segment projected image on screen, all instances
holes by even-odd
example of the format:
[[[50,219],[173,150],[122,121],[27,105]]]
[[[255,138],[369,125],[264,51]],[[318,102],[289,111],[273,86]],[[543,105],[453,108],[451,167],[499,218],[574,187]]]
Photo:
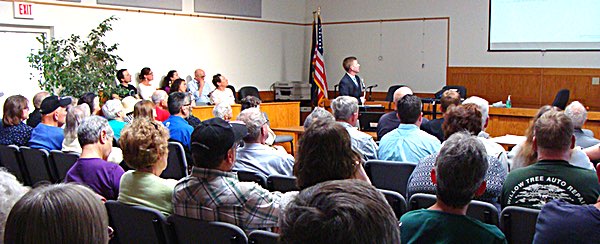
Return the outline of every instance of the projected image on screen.
[[[535,51],[544,50],[548,51],[573,50],[600,50],[600,0],[490,0],[489,51]]]

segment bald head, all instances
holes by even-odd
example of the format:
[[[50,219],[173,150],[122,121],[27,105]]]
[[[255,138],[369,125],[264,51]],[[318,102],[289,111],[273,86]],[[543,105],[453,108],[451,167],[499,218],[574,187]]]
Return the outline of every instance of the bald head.
[[[194,78],[197,80],[201,80],[201,79],[203,80],[205,76],[205,74],[204,70],[200,69],[196,69],[194,73]]]
[[[396,103],[403,97],[406,95],[411,94],[413,94],[413,92],[409,87],[405,86],[399,88],[394,92],[393,97],[393,102]]]

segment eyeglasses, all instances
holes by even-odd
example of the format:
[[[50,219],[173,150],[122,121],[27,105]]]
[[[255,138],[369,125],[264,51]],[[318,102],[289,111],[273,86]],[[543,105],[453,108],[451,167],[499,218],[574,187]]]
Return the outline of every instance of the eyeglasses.
[[[187,104],[182,105],[184,106],[191,106],[193,104],[189,103]]]

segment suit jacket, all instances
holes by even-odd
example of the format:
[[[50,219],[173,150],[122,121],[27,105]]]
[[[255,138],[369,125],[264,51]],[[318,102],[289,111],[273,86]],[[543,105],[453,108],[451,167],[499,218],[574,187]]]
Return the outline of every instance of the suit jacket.
[[[362,104],[360,98],[362,96],[361,81],[359,77],[360,76],[355,76],[356,80],[357,80],[358,86],[356,86],[350,76],[346,73],[340,81],[339,86],[339,95],[342,96],[350,96],[355,97],[358,101],[359,104]]]

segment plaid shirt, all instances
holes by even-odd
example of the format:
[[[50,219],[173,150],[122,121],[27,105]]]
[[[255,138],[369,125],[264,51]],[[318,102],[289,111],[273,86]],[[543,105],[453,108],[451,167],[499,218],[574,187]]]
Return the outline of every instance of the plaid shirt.
[[[226,172],[218,170],[193,167],[191,175],[186,177],[179,181],[174,190],[173,200],[174,214],[209,221],[218,221],[231,223],[236,225],[245,230],[263,228],[273,227],[277,226],[280,208],[281,193],[277,192],[272,193],[264,189],[254,182],[240,182],[236,173]]]

